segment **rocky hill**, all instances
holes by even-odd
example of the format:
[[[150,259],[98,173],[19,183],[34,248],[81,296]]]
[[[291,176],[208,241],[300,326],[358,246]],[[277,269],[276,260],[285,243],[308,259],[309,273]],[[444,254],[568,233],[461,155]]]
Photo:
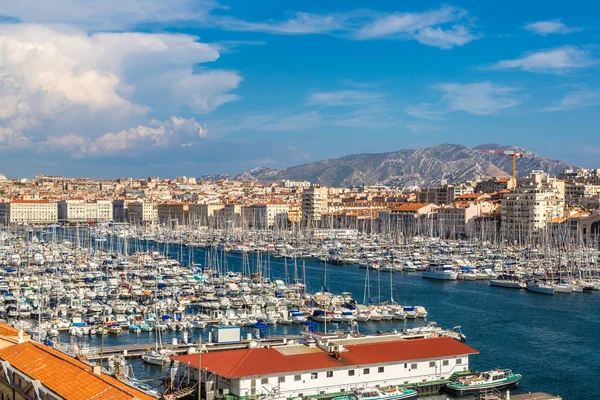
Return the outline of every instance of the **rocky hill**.
[[[386,153],[349,155],[341,158],[324,160],[283,169],[257,168],[231,178],[269,182],[285,179],[294,180],[304,180],[328,186],[348,186],[365,184],[370,185],[378,184],[391,185],[433,185],[445,178],[449,182],[458,182],[477,178],[509,176],[511,172],[511,156],[483,153],[482,149],[520,150],[526,156],[517,160],[518,176],[528,175],[532,170],[543,170],[555,176],[570,166],[562,161],[545,158],[533,153],[510,146],[503,146],[495,144],[486,144],[472,148],[462,145],[442,144],[436,146],[418,149],[408,149]]]

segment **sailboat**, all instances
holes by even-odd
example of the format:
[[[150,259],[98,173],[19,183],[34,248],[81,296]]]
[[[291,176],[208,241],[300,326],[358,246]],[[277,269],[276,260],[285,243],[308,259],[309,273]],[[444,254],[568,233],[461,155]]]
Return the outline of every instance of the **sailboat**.
[[[168,364],[171,362],[170,355],[171,352],[167,350],[162,348],[162,343],[161,338],[160,329],[158,329],[158,320],[155,324],[155,326],[157,337],[155,344],[155,349],[148,348],[145,353],[141,357],[144,362],[149,364],[158,365]],[[155,315],[158,315],[157,308],[155,302]]]

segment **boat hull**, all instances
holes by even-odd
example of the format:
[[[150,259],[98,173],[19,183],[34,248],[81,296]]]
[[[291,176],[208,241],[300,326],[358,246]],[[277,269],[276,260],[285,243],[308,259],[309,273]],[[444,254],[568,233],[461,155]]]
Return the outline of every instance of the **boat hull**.
[[[457,280],[458,274],[457,272],[446,272],[428,271],[424,271],[422,276],[424,277],[422,278],[441,280]]]
[[[461,385],[455,385],[457,386],[449,385],[445,387],[445,392],[455,396],[465,396],[469,395],[478,394],[484,391],[492,389],[501,390],[510,388],[518,385],[522,377],[517,378],[509,381],[467,386]]]
[[[521,289],[525,288],[524,284],[520,283],[522,282],[514,281],[493,280],[490,280],[490,286],[494,286],[499,287],[517,289]]]

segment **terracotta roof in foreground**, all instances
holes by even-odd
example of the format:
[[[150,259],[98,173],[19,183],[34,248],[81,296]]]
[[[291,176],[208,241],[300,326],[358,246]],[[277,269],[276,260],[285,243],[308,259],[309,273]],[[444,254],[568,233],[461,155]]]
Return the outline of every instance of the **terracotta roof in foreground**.
[[[477,350],[448,337],[407,340],[399,340],[390,342],[361,344],[357,344],[346,346],[346,351],[340,353],[340,359],[335,359],[322,350],[303,354],[284,355],[275,348],[257,348],[237,350],[211,352],[202,355],[202,368],[221,376],[230,378],[310,371],[356,366],[364,366],[461,355],[478,354]],[[198,356],[194,354],[171,357],[196,368],[198,364]]]
[[[91,371],[91,367],[67,355],[47,346],[31,342],[27,342],[0,349],[0,359],[8,361],[12,366],[30,377],[39,381],[46,387],[66,399],[102,399],[127,400],[132,399],[149,400],[154,398],[115,379],[104,374],[98,376]]]
[[[0,336],[13,337],[18,337],[19,333],[20,330],[9,325],[4,323],[0,322]]]

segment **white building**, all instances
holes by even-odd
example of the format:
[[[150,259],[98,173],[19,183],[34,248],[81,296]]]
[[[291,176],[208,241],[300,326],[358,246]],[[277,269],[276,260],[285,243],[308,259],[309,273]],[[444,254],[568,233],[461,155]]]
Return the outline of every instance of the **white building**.
[[[328,211],[328,206],[327,202],[328,198],[328,190],[326,187],[313,186],[304,189],[302,193],[302,219],[305,221],[319,221],[322,215]]]
[[[303,397],[316,395],[337,394],[350,391],[354,388],[409,384],[447,379],[454,373],[468,370],[469,356],[478,353],[475,349],[448,337],[402,340],[398,336],[366,337],[345,339],[321,337],[317,334],[312,334],[317,344],[291,344],[280,346],[209,352],[202,355],[201,365],[208,375],[215,374],[213,393],[228,394],[244,399],[251,396],[275,393],[281,398]],[[197,371],[198,354],[173,357]]]
[[[515,238],[519,237],[523,238],[546,228],[553,219],[564,216],[565,183],[549,177],[546,173],[539,171],[534,171],[527,180],[520,183],[503,197],[501,210],[503,234],[507,237]]]
[[[289,209],[289,205],[285,203],[270,202],[268,203],[253,204],[251,208],[252,209],[252,213],[251,217],[253,225],[259,228],[271,228],[275,226],[280,227],[287,227]]]
[[[46,200],[13,200],[10,202],[0,204],[0,224],[52,224],[58,222],[58,210],[57,203]]]
[[[81,198],[61,200],[58,204],[58,220],[61,222],[66,222],[70,223],[77,222],[102,221],[109,221],[113,220],[113,203],[109,200],[100,200],[93,202],[88,202]]]

